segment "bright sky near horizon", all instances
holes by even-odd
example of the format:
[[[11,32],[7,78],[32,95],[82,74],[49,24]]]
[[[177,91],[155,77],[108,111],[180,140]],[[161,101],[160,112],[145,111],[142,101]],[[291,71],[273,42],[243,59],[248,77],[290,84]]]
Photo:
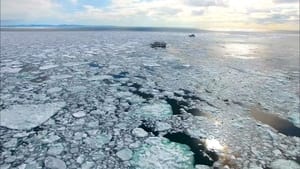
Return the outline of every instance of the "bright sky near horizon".
[[[71,24],[94,25],[136,26],[173,27],[192,27],[201,29],[224,30],[299,30],[299,0],[1,0],[1,25],[22,24]]]

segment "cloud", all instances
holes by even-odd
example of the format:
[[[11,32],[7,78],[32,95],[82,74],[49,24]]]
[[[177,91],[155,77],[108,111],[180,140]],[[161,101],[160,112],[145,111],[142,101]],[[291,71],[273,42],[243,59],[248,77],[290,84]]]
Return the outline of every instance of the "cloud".
[[[78,4],[78,0],[69,0],[71,3],[75,5]]]
[[[227,5],[227,1],[225,0],[185,0],[185,2],[187,5],[196,6],[207,6],[205,7],[212,6],[225,6]]]
[[[273,0],[274,3],[299,3],[299,0]]]
[[[202,16],[203,15],[205,11],[203,10],[193,10],[192,13],[193,16]]]
[[[53,2],[54,1],[48,0],[25,0],[27,1],[21,0],[1,0],[1,19],[5,17],[5,20],[34,20],[42,18],[56,17],[60,17],[57,15],[59,15],[60,5]]]
[[[277,27],[289,25],[294,25],[299,23],[299,2],[292,0],[250,0],[159,0],[101,0],[101,2],[94,0],[1,0],[1,22],[5,21],[6,23],[19,22],[33,23],[80,24],[105,25],[138,26],[173,26],[196,27],[205,29],[231,27],[249,27],[249,25],[262,28],[268,24],[269,29],[273,23],[277,25]]]

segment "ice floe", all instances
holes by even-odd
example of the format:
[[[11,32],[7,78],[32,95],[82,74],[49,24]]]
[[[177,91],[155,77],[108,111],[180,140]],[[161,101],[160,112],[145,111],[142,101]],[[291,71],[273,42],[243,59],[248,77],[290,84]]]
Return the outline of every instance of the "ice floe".
[[[59,66],[54,64],[48,64],[50,65],[45,65],[40,67],[41,70],[44,70],[51,69]]]
[[[13,105],[5,109],[0,112],[1,117],[1,121],[0,125],[3,126],[13,129],[17,129],[22,130],[30,129],[37,126],[41,124],[47,120],[52,116],[59,110],[66,105],[65,102],[56,102],[54,103],[39,104],[31,105]]]
[[[148,136],[148,134],[144,129],[140,128],[136,128],[132,130],[133,135],[137,136],[138,137],[144,137]]]
[[[45,160],[45,167],[53,169],[66,169],[67,167],[65,163],[65,162],[60,159],[50,156],[48,156]]]
[[[300,167],[299,163],[298,165],[295,161],[289,160],[279,159],[274,161],[273,161],[270,166],[271,166],[272,169],[299,169]]]
[[[134,151],[133,156],[131,160],[131,164],[132,164],[134,168],[139,169],[190,169],[194,168],[194,163],[193,152],[191,152],[189,146],[172,142],[167,139],[162,137],[151,137],[146,140],[146,144]]]
[[[171,117],[173,113],[170,105],[166,103],[154,103],[152,104],[147,104],[140,107],[139,109],[135,110],[134,114],[143,118],[156,119],[165,119]]]
[[[131,159],[133,154],[132,150],[129,149],[129,148],[125,148],[121,150],[116,153],[116,154],[121,160],[126,161],[130,160]]]

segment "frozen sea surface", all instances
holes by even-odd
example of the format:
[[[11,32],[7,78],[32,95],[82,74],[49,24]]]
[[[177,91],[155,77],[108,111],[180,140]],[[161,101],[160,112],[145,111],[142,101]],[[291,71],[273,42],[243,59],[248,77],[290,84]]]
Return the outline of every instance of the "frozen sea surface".
[[[0,135],[0,168],[69,168],[73,169],[84,168],[109,168],[113,169],[134,168],[214,168],[227,168],[246,169],[299,167],[300,157],[299,76],[299,35],[284,33],[256,33],[202,32],[196,33],[196,38],[189,38],[187,33],[164,32],[104,31],[1,31],[1,91],[0,110],[1,114]],[[155,41],[163,41],[167,43],[167,49],[151,48],[150,44]],[[167,139],[174,133],[180,133],[189,139],[174,137]],[[198,160],[198,153],[210,162]],[[277,124],[284,121],[284,125]]]

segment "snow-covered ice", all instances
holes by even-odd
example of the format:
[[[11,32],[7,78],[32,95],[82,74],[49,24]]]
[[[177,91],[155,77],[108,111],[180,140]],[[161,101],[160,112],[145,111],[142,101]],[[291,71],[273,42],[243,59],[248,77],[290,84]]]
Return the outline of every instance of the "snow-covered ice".
[[[274,169],[299,169],[300,167],[300,165],[295,162],[295,161],[280,159],[276,160],[271,163],[271,168]]]
[[[121,150],[116,153],[116,154],[121,160],[126,161],[130,160],[132,157],[133,153],[129,148],[125,148]]]
[[[3,126],[13,129],[17,129],[22,130],[30,129],[39,125],[45,122],[59,110],[63,107],[65,106],[65,102],[57,102],[53,103],[40,104],[30,105],[26,105],[28,104],[20,105],[13,105],[4,110],[0,111],[0,115],[1,119],[0,120],[0,125]]]
[[[162,137],[150,137],[146,140],[146,144],[134,151],[133,156],[131,162],[135,169],[188,169],[193,168],[194,159],[193,154],[190,150],[190,148],[186,145],[171,142],[167,139]]]
[[[136,128],[132,130],[132,134],[138,137],[144,137],[148,136],[148,134],[144,129],[140,128]]]
[[[166,103],[152,103],[154,104],[149,104],[143,105],[140,107],[135,111],[135,115],[140,116],[144,118],[155,119],[165,119],[172,116],[173,113],[170,105]]]

